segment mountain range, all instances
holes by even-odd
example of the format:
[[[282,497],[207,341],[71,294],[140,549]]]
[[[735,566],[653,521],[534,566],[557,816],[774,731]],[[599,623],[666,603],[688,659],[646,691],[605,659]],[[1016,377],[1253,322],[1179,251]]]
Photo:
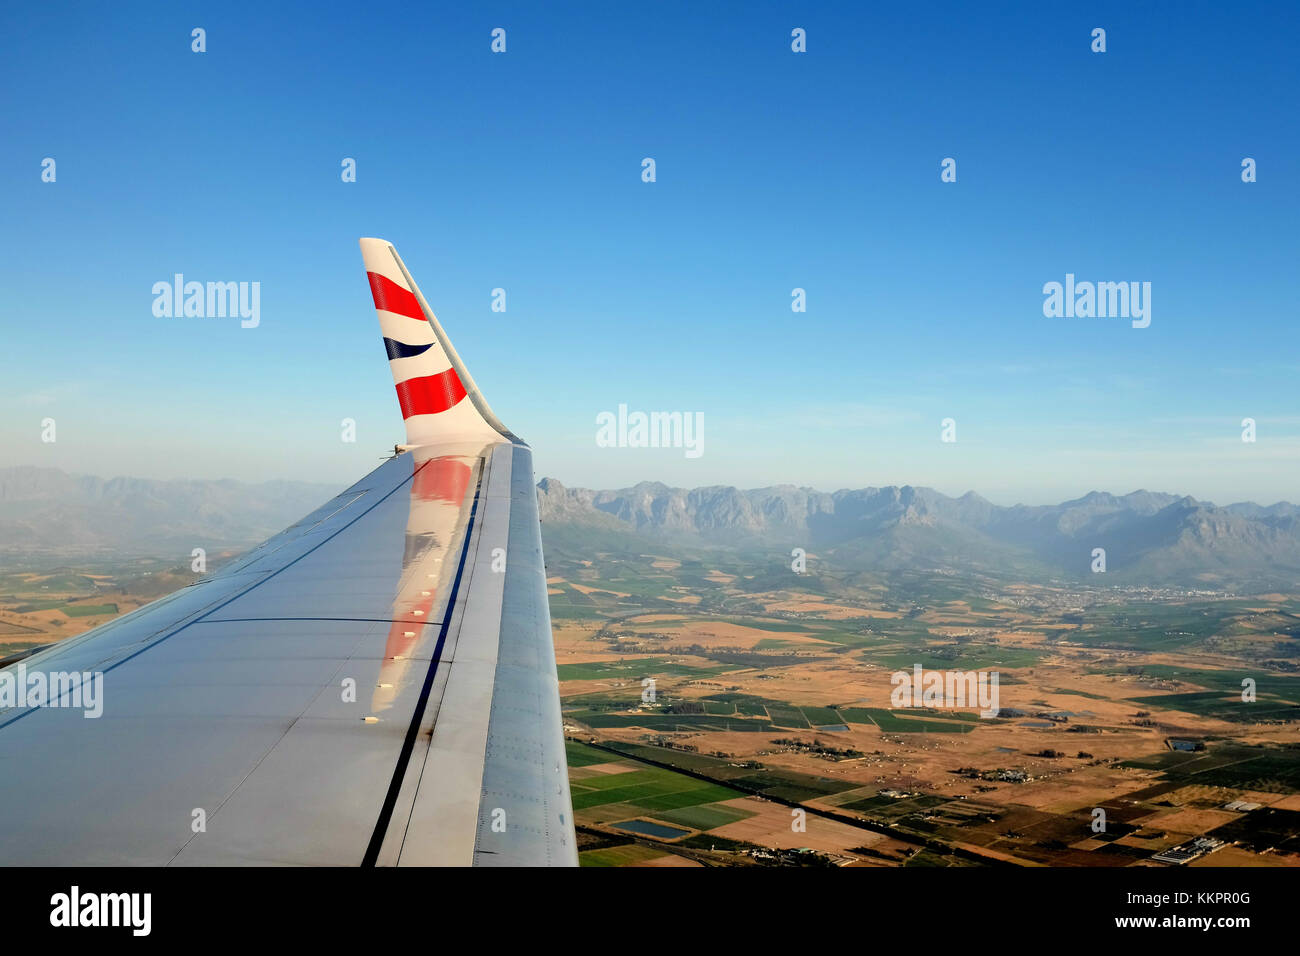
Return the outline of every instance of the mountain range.
[[[210,551],[249,548],[294,523],[342,489],[334,485],[284,481],[250,484],[229,480],[158,480],[122,477],[108,479],[67,473],[54,468],[14,467],[0,470],[0,554],[31,559],[45,557],[146,556],[190,561],[191,548],[202,547]]]
[[[1300,507],[1283,501],[1267,507],[1248,502],[1221,506],[1189,497],[1141,490],[1120,496],[1097,491],[1053,506],[997,506],[973,492],[954,498],[925,487],[893,486],[824,492],[786,485],[747,491],[725,486],[680,489],[649,481],[611,492],[566,487],[550,478],[538,485],[542,525],[563,528],[570,536],[580,527],[597,536],[630,533],[670,543],[711,546],[803,548],[826,553],[837,565],[857,569],[944,569],[1058,575],[1101,583],[1094,570],[1094,549],[1104,549],[1108,582],[1195,587],[1276,588],[1294,591],[1300,580]]]
[[[1300,507],[1283,501],[1266,507],[1248,502],[1221,506],[1189,497],[1142,490],[1120,496],[1097,491],[1056,505],[997,506],[972,491],[955,498],[926,487],[892,486],[826,492],[786,485],[750,490],[721,485],[683,490],[652,481],[613,491],[570,488],[546,477],[536,486],[546,545],[581,551],[689,548],[805,549],[841,567],[857,570],[971,570],[1012,575],[1169,586],[1298,591],[1300,583]],[[245,549],[290,525],[341,490],[330,484],[282,481],[250,484],[227,480],[166,481],[70,475],[54,468],[0,468],[0,554],[28,559],[46,556],[188,556],[192,547]],[[1106,578],[1092,572],[1096,548],[1105,549]]]

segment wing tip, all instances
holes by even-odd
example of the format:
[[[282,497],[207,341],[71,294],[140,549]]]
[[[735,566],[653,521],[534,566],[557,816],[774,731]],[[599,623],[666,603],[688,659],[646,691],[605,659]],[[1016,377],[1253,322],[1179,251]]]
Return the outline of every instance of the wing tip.
[[[450,429],[446,434],[473,433],[524,445],[494,414],[419,289],[392,243],[376,237],[361,237],[359,242],[382,327],[384,314],[391,313],[426,322],[439,348],[438,352],[451,367],[440,371],[435,367],[419,371],[407,364],[400,368],[393,362],[408,363],[417,360],[411,356],[394,355],[390,345],[389,358],[407,430],[407,443],[411,445],[427,444],[441,436],[445,427]],[[448,412],[452,413],[448,419],[440,420],[433,417]],[[431,356],[436,354],[425,347],[419,354]],[[459,408],[464,399],[466,408]]]

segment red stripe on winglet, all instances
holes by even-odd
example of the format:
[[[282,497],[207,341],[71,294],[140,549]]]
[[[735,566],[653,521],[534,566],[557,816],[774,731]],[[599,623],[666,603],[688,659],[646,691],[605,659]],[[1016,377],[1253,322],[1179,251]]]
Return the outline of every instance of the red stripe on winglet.
[[[413,500],[440,501],[458,505],[464,500],[471,476],[471,467],[458,458],[450,457],[438,457],[430,460],[415,473],[410,494]]]
[[[382,310],[420,320],[425,322],[425,317],[414,294],[385,277],[376,273],[367,271],[367,274],[376,308]]]
[[[467,393],[453,367],[433,376],[413,378],[397,384],[396,389],[404,420],[414,415],[433,414],[445,411],[464,399]]]

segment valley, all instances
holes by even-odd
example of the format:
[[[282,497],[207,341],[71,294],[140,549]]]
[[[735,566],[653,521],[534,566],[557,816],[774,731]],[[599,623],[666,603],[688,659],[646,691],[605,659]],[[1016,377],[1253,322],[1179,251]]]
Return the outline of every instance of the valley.
[[[572,772],[575,814],[606,860],[632,827],[667,858],[682,846],[694,862],[730,863],[767,861],[764,852],[793,846],[837,865],[1173,865],[1155,858],[1201,837],[1220,842],[1213,852],[1194,855],[1186,865],[1300,865],[1300,678],[1294,673],[1300,634],[1300,599],[1278,593],[1249,597],[1182,589],[1099,589],[909,572],[791,572],[782,553],[733,551],[579,554],[553,547],[548,553],[549,584],[566,731],[573,744],[629,756]],[[890,708],[891,673],[914,667],[999,672],[1000,716],[983,720],[971,709]],[[638,776],[644,766],[674,768],[726,790],[680,788]],[[805,831],[792,830],[791,807],[809,810]],[[1241,681],[1255,681],[1255,700],[1243,702]]]

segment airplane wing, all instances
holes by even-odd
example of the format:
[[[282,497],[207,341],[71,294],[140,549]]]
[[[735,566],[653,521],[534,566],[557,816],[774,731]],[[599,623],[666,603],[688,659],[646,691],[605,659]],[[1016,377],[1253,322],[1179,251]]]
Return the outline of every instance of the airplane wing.
[[[0,863],[8,865],[576,865],[577,859],[530,449],[503,426],[487,405],[392,245],[362,238],[361,247],[408,439],[396,455],[329,503],[213,575],[130,614],[0,669]]]

